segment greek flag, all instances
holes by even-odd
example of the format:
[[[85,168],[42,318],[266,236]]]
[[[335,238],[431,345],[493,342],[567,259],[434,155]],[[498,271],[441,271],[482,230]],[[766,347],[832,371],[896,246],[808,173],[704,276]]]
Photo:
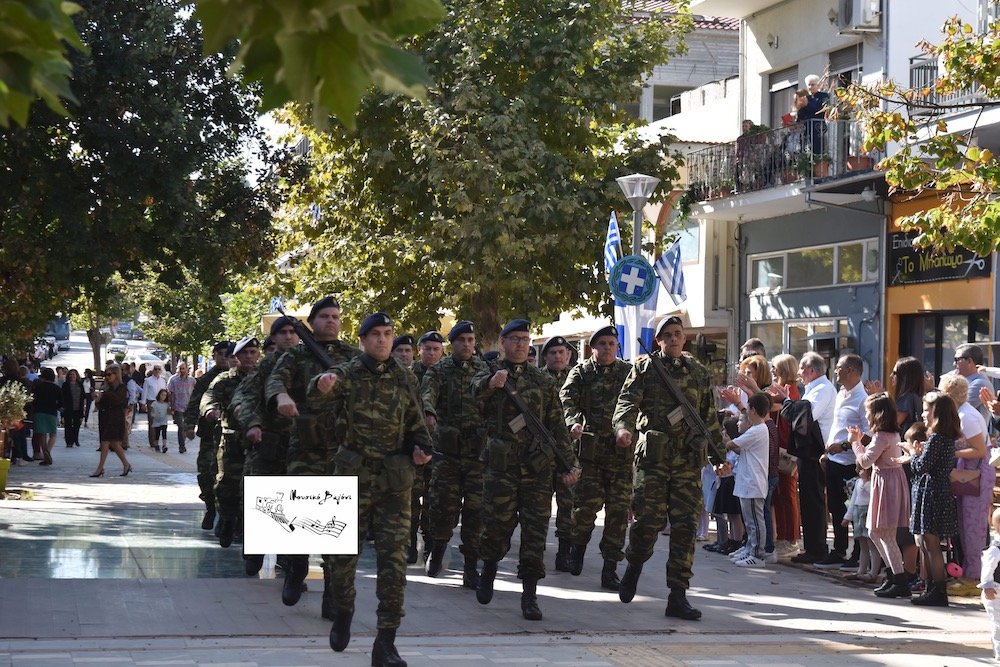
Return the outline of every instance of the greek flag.
[[[678,305],[686,300],[687,296],[682,268],[682,262],[679,239],[674,241],[670,248],[662,254],[653,267],[655,272],[673,301],[674,305]]]
[[[604,250],[604,261],[605,273],[609,274],[617,261],[620,253],[620,232],[617,219],[613,210],[610,217]]]

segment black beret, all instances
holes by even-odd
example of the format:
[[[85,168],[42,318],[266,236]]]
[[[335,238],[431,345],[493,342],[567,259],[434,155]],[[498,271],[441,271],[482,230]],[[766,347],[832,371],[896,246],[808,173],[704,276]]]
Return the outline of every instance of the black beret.
[[[572,347],[566,340],[566,339],[560,336],[556,336],[550,339],[542,346],[542,354],[544,357],[551,348],[559,346],[564,346],[570,351],[572,351]]]
[[[474,327],[472,321],[463,320],[456,323],[448,333],[448,340],[453,343],[459,335],[466,334],[475,334]]]
[[[408,334],[404,334],[397,337],[393,340],[392,349],[394,350],[401,345],[407,345],[412,347],[414,344],[414,340],[412,336]]]
[[[503,337],[515,332],[529,332],[530,322],[525,319],[516,319],[509,322],[501,331],[500,336]]]
[[[227,356],[233,356],[235,353],[235,347],[236,343],[234,342],[230,342],[227,346],[227,350],[226,352]]]
[[[274,341],[272,340],[271,336],[267,336],[264,340],[261,346],[262,349],[265,349],[274,345],[275,345]]]
[[[589,344],[591,347],[595,346],[597,340],[602,337],[609,336],[615,337],[617,341],[618,332],[616,327],[612,325],[608,325],[599,329],[593,333],[589,340]]]
[[[662,332],[665,327],[669,325],[679,325],[683,330],[683,321],[680,317],[675,315],[676,316],[670,316],[664,319],[656,329],[656,336],[658,337]]]
[[[537,349],[533,345],[529,347],[528,353],[528,357],[531,358],[536,358],[537,356]]]
[[[230,346],[231,346],[231,342],[227,340],[223,340],[215,343],[212,348],[213,353],[224,350],[229,350]]]
[[[418,341],[418,345],[428,342],[434,342],[444,344],[446,339],[436,330],[432,330],[426,332],[419,337]]]
[[[307,322],[311,322],[314,317],[322,310],[328,308],[341,308],[339,303],[333,296],[328,296],[314,303],[307,318]]]
[[[260,348],[260,342],[256,337],[250,336],[251,337],[246,337],[235,343],[232,354],[236,354],[248,347]]]
[[[386,314],[382,312],[378,312],[369,315],[364,318],[359,329],[359,337],[364,336],[373,328],[377,326],[393,326],[393,323],[390,317]]]
[[[278,333],[284,327],[293,325],[293,318],[286,316],[280,316],[273,322],[270,328],[270,335],[274,335]]]
[[[483,358],[486,362],[490,362],[495,361],[499,358],[499,352],[494,350],[484,353]]]

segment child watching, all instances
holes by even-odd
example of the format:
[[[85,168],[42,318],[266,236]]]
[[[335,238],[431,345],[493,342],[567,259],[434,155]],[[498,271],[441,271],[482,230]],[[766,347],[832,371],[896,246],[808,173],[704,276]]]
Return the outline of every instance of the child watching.
[[[169,395],[167,389],[160,389],[156,396],[156,400],[150,404],[150,413],[149,418],[152,424],[153,432],[154,449],[159,452],[166,453],[168,449],[167,444],[167,425],[170,412],[170,408],[168,399]],[[163,441],[162,448],[158,445],[161,437]]]
[[[757,392],[747,400],[747,421],[749,425],[745,431],[734,439],[724,436],[726,449],[740,455],[734,474],[735,478],[734,496],[739,497],[747,538],[744,556],[733,561],[738,567],[757,568],[765,566],[762,538],[765,530],[763,511],[768,485],[769,431],[765,423],[772,405],[770,396],[762,392]]]
[[[851,494],[842,524],[845,528],[853,525],[853,533],[860,546],[859,566],[856,572],[845,575],[844,579],[870,583],[874,583],[882,566],[882,559],[870,535],[867,525],[871,492],[871,468],[864,468],[857,465],[857,477],[847,481]]]
[[[1000,508],[992,512],[991,521],[995,536],[993,541],[982,554],[982,564],[979,587],[982,591],[982,602],[993,627],[993,633],[992,638],[995,660],[1000,660],[1000,600],[997,595],[997,591],[1000,586],[1000,534]]]

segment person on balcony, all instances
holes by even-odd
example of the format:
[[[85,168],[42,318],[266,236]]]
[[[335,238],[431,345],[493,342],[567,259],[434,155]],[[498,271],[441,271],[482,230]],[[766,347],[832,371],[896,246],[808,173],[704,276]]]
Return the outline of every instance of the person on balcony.
[[[807,139],[806,145],[810,147],[814,156],[825,154],[825,137],[826,133],[825,110],[830,105],[830,96],[828,92],[820,90],[820,77],[812,73],[805,78],[807,96],[805,106],[799,109],[797,115],[797,120],[803,123]]]

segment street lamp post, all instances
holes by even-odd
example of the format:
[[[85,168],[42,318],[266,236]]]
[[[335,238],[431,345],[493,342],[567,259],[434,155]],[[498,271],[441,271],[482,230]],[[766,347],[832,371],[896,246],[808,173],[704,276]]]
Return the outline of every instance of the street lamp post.
[[[641,241],[643,209],[659,182],[658,178],[642,174],[634,174],[621,177],[616,180],[633,210],[632,255],[641,256]],[[635,324],[636,330],[632,335],[633,340],[639,335],[644,325],[639,321],[643,305],[632,305],[632,319]],[[627,341],[627,348],[633,348],[633,341]],[[637,355],[633,354],[629,356],[634,359]]]

